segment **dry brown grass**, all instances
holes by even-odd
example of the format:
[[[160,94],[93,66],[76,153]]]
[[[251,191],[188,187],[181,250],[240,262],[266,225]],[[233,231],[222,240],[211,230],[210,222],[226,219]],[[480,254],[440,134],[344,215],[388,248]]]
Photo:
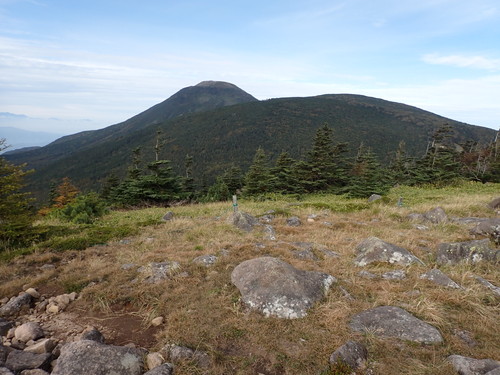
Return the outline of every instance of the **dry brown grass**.
[[[17,294],[25,284],[41,287],[51,284],[63,289],[81,289],[83,298],[78,302],[79,307],[107,312],[114,311],[117,306],[126,306],[141,316],[146,328],[152,318],[161,314],[167,321],[156,337],[156,344],[149,349],[158,350],[167,344],[174,343],[207,351],[214,362],[210,374],[328,374],[328,359],[331,352],[351,338],[367,344],[370,354],[369,367],[379,374],[452,374],[453,370],[445,360],[448,355],[455,354],[500,360],[499,300],[474,280],[472,274],[481,276],[500,286],[500,275],[497,265],[487,264],[442,267],[443,271],[465,289],[455,290],[438,287],[426,280],[419,279],[419,275],[435,266],[435,251],[440,242],[470,240],[467,227],[454,224],[430,225],[427,231],[418,231],[404,218],[411,212],[422,212],[440,205],[452,216],[493,216],[484,205],[496,195],[491,190],[474,192],[471,187],[464,192],[422,191],[419,199],[418,192],[403,190],[393,192],[386,202],[372,204],[368,208],[351,212],[335,212],[335,202],[340,202],[338,197],[317,197],[312,201],[328,203],[333,209],[326,210],[304,205],[292,205],[288,202],[240,202],[240,209],[258,216],[270,209],[284,210],[301,218],[303,225],[297,228],[285,226],[286,216],[277,216],[272,223],[276,230],[279,241],[264,241],[262,232],[243,233],[226,223],[226,219],[230,214],[230,204],[194,205],[174,208],[175,219],[160,225],[143,228],[142,232],[125,243],[119,241],[77,252],[35,254],[13,260],[10,264],[0,264],[0,296]],[[280,320],[245,311],[240,304],[240,294],[230,281],[231,271],[242,261],[264,255],[279,257],[298,268],[330,273],[339,280],[324,301],[315,306],[304,319]],[[439,329],[445,340],[443,344],[430,346],[379,338],[370,333],[352,333],[348,326],[351,316],[366,309],[382,305],[400,306]],[[362,268],[377,274],[403,267],[380,264],[360,268],[353,265],[355,246],[370,235],[409,249],[427,265],[406,267],[407,279],[399,281],[361,278],[358,273]],[[136,269],[122,270],[121,265],[131,262],[139,266],[168,260],[182,264],[181,273],[166,281],[152,285],[134,281],[137,277]],[[291,252],[291,242],[315,242],[342,255],[338,258],[327,258],[315,249],[318,261],[296,259]],[[204,254],[220,255],[222,250],[228,250],[227,256],[220,256],[216,264],[208,268],[193,264],[191,259]],[[470,348],[453,333],[455,329],[468,330],[479,344]],[[203,373],[191,363],[182,363],[175,368],[178,375]],[[409,196],[405,207],[396,207],[395,202],[404,192]],[[56,271],[39,271],[38,266],[50,262],[57,266]],[[346,289],[355,299],[351,300],[343,295],[338,285]],[[321,216],[314,222],[307,222],[307,216],[314,213]],[[265,244],[264,248],[256,247],[257,243]]]

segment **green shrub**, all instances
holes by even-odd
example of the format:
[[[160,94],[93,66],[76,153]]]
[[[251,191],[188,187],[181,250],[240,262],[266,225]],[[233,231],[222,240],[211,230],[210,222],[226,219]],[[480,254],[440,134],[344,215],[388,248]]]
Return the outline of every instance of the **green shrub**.
[[[108,212],[108,208],[106,204],[97,194],[92,192],[88,194],[78,196],[75,200],[64,207],[53,212],[53,215],[64,220],[79,224],[91,224],[96,219]]]

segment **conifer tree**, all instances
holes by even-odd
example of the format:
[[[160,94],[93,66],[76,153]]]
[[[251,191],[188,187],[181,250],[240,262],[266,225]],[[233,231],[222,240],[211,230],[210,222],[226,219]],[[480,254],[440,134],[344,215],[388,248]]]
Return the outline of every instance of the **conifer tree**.
[[[258,148],[254,157],[253,162],[248,171],[245,177],[245,183],[243,191],[245,195],[254,196],[271,192],[271,175],[269,170],[267,157],[264,150],[262,148]]]
[[[271,173],[273,177],[272,182],[273,191],[279,193],[286,194],[290,194],[297,193],[301,192],[300,182],[296,173],[296,161],[284,150],[278,157],[275,163],[275,166],[271,169]]]
[[[78,188],[74,186],[69,177],[64,177],[61,183],[57,186],[56,191],[56,196],[54,199],[54,204],[51,206],[57,209],[62,208],[76,199],[76,198],[80,192]]]
[[[323,126],[318,129],[314,140],[312,148],[309,152],[306,161],[307,165],[302,163],[299,167],[305,173],[305,177],[308,182],[304,185],[309,192],[318,191],[326,191],[346,185],[347,175],[347,165],[343,154],[347,151],[346,143],[333,144],[333,131],[326,122]]]
[[[387,193],[390,187],[390,183],[387,172],[383,169],[371,149],[361,144],[352,167],[350,183],[346,190],[350,196],[362,198],[368,197],[372,194],[378,194],[382,195]]]
[[[204,202],[211,202],[226,201],[231,199],[231,193],[229,189],[227,184],[226,184],[220,175],[216,180],[216,181],[213,185],[209,187],[207,193],[200,199]]]
[[[222,180],[226,185],[231,195],[235,194],[242,189],[244,183],[241,168],[233,165],[222,175]]]
[[[100,194],[100,197],[105,200],[109,200],[112,197],[114,189],[115,189],[119,186],[120,182],[119,178],[113,173],[111,173],[106,179],[103,184],[102,187]]]
[[[406,149],[406,145],[404,141],[400,141],[394,157],[390,164],[389,169],[391,179],[394,184],[407,185],[414,185],[415,181],[414,174],[415,160],[407,155]]]
[[[460,177],[460,165],[458,161],[458,155],[451,140],[453,130],[448,124],[444,124],[435,131],[430,142],[429,142],[425,156],[416,162],[415,179],[417,183],[447,184]]]
[[[23,171],[24,165],[15,165],[10,163],[4,158],[0,156],[0,251],[5,250],[13,245],[17,245],[29,240],[31,234],[32,224],[34,216],[30,209],[32,200],[29,193],[21,192],[24,185],[24,178],[32,171]],[[7,148],[6,141],[2,138],[0,141],[0,152]]]
[[[195,185],[193,175],[193,165],[194,161],[192,156],[188,155],[186,155],[185,162],[185,175],[182,182],[182,187],[185,194],[187,198],[191,199],[195,194]]]

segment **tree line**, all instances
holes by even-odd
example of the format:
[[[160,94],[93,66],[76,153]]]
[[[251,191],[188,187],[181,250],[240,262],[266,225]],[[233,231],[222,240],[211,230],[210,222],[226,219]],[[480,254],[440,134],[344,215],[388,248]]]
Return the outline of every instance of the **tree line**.
[[[471,140],[460,145],[451,142],[453,129],[445,124],[435,131],[428,142],[425,154],[420,157],[414,157],[407,154],[404,142],[400,143],[387,165],[382,165],[373,150],[361,143],[352,157],[348,143],[335,142],[333,130],[326,123],[317,130],[312,147],[299,159],[293,159],[285,149],[272,164],[263,148],[258,148],[249,169],[244,172],[237,166],[233,166],[217,177],[214,183],[209,186],[196,186],[193,166],[196,156],[186,155],[183,176],[174,172],[170,161],[161,159],[161,150],[165,143],[159,130],[154,145],[155,160],[144,165],[142,158],[142,150],[138,148],[133,150],[127,176],[121,180],[113,174],[103,183],[100,192],[81,193],[67,177],[60,184],[51,186],[50,202],[38,212],[43,215],[53,215],[78,223],[90,223],[105,212],[108,207],[125,207],[169,205],[175,202],[209,202],[229,200],[234,193],[251,198],[264,198],[270,194],[296,195],[322,193],[345,194],[352,197],[364,198],[374,194],[384,195],[394,185],[420,185],[425,184],[446,185],[458,180],[471,180],[483,182],[500,182],[500,140],[498,136],[485,146]],[[24,171],[25,165],[13,165],[0,156],[0,249],[28,240],[37,233],[31,225],[35,217],[33,210],[33,201],[28,193],[23,192],[24,177],[32,171]],[[0,138],[0,152],[6,148],[6,141]]]

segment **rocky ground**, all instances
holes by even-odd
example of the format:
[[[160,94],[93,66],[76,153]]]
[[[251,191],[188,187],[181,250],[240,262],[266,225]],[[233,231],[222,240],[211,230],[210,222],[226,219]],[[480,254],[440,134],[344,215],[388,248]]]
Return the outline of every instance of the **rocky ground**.
[[[24,375],[151,374],[173,374],[178,365],[189,363],[193,373],[214,373],[220,359],[212,352],[172,343],[160,345],[158,340],[168,323],[166,316],[149,314],[147,320],[131,305],[124,303],[99,310],[86,310],[85,299],[78,292],[66,293],[56,287],[25,285],[18,295],[4,297],[0,302],[0,375],[20,374]],[[230,217],[231,224],[243,232],[258,233],[265,242],[255,244],[255,249],[289,246],[292,258],[298,260],[297,266],[268,251],[226,267],[228,278],[239,297],[238,319],[246,319],[242,313],[258,319],[303,320],[334,291],[344,302],[356,304],[359,297],[354,286],[327,271],[302,269],[299,262],[332,262],[344,256],[316,242],[284,242],[275,227],[276,217],[272,211],[258,218],[241,212]],[[464,291],[469,287],[442,271],[468,264],[489,264],[498,270],[500,251],[496,246],[500,241],[500,222],[498,217],[450,218],[441,207],[426,212],[411,214],[407,219],[413,230],[424,232],[433,226],[451,222],[469,227],[470,238],[466,241],[440,243],[435,254],[435,261],[430,265],[407,249],[374,236],[364,238],[354,247],[351,278],[361,282],[384,283],[412,279],[423,280],[442,290]],[[326,360],[329,364],[322,374],[377,374],[377,364],[373,361],[371,339],[397,341],[430,348],[447,345],[442,325],[436,325],[409,311],[400,303],[373,306],[346,316],[347,330],[351,330],[353,338],[332,349]],[[175,279],[180,284],[192,276],[180,262],[166,260],[161,262],[123,263],[118,267],[131,275],[129,287],[136,285],[163,285]],[[493,358],[474,358],[451,352],[445,359],[458,375],[500,375],[500,355]],[[231,250],[223,249],[216,253],[194,257],[191,263],[208,271],[225,259],[234,260]],[[478,275],[470,274],[467,283],[476,283],[491,300],[497,312],[500,299],[500,287]],[[457,326],[447,329],[466,347],[472,348],[483,345],[472,331]],[[298,228],[305,223],[331,225],[322,215],[312,214],[305,217],[288,217],[283,228]],[[277,374],[296,374],[295,370],[253,366],[243,372],[235,370],[227,373]],[[418,289],[405,290],[406,297],[418,299],[421,293]],[[500,334],[497,316],[489,329]],[[369,266],[386,264],[392,269],[380,271]],[[498,210],[499,200],[490,203],[491,208]],[[48,263],[39,268],[55,267]],[[167,221],[176,220],[169,213]],[[500,345],[498,340],[496,344],[500,354]]]

